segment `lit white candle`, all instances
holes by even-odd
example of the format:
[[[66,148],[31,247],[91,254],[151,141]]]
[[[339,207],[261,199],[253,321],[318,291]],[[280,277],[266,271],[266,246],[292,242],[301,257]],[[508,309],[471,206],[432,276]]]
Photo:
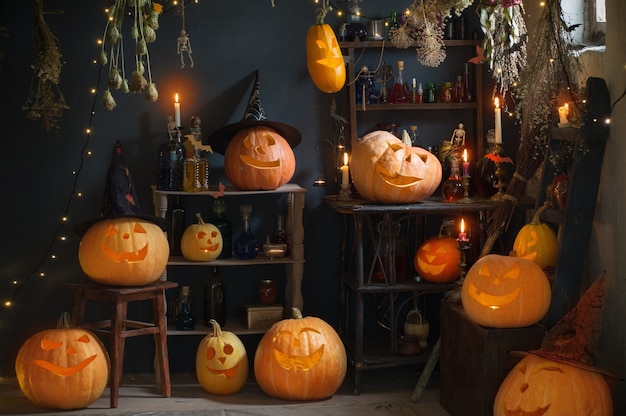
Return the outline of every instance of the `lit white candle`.
[[[470,163],[468,160],[468,158],[467,149],[464,149],[463,156],[463,176],[468,177],[470,176]]]
[[[559,119],[559,125],[566,125],[569,123],[568,119],[569,111],[569,107],[568,103],[563,104],[565,105],[559,107],[558,109]]]
[[[345,186],[349,185],[349,173],[348,158],[348,154],[346,151],[344,154],[344,164],[341,168],[342,174],[342,179],[341,184]]]
[[[502,136],[501,115],[501,110],[499,104],[499,100],[497,96],[494,101],[495,103],[495,143],[498,144],[502,144]]]
[[[177,92],[175,95],[174,110],[175,108],[175,122],[177,127],[181,127],[181,115],[179,97]]]

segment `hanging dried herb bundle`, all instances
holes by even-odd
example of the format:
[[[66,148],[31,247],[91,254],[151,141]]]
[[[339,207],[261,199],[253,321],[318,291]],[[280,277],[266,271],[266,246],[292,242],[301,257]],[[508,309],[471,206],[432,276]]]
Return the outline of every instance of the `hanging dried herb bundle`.
[[[43,128],[47,131],[54,128],[58,129],[57,120],[61,117],[64,110],[69,108],[59,87],[63,62],[58,42],[44,19],[43,0],[33,0],[34,24],[34,43],[33,48],[35,57],[35,61],[32,67],[34,71],[28,97],[22,109],[27,111],[27,117],[32,120],[42,119]]]
[[[520,74],[519,85],[513,92],[518,104],[516,114],[521,124],[520,146],[517,153],[516,170],[501,204],[494,213],[488,232],[488,236],[480,256],[489,254],[495,242],[507,228],[516,205],[524,194],[527,180],[536,172],[543,162],[551,129],[556,125],[554,119],[557,108],[566,100],[571,103],[571,120],[579,119],[582,109],[578,107],[582,101],[578,86],[582,72],[582,68],[576,54],[573,50],[568,28],[565,23],[559,1],[552,0],[547,3],[529,42],[528,62]]]

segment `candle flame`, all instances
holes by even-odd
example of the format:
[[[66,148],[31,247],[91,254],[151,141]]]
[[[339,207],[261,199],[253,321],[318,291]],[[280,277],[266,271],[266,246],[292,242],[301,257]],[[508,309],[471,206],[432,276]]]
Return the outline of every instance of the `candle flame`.
[[[346,152],[344,152],[344,158],[343,156],[344,162],[344,166],[347,166],[348,164],[349,156],[348,158],[348,153]]]
[[[497,109],[500,107],[499,104],[499,99],[497,96],[494,100],[496,110]]]
[[[462,217],[461,221],[460,230],[461,233],[464,233],[465,231],[465,227],[464,220]]]
[[[178,103],[179,101],[179,96],[177,92],[175,95],[175,102]]]
[[[467,153],[467,149],[464,149],[463,156],[464,163],[465,162],[467,162],[468,158]]]

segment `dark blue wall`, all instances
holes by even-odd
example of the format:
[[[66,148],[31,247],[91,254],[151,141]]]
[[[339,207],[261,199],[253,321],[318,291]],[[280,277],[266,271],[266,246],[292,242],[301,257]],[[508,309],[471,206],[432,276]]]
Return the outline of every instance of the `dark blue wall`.
[[[0,375],[12,375],[15,355],[25,339],[41,329],[53,327],[60,313],[71,309],[72,294],[60,285],[83,278],[76,256],[79,239],[72,231],[75,224],[99,214],[107,168],[115,140],[121,140],[126,162],[133,176],[143,212],[150,213],[153,209],[150,186],[155,183],[156,148],[165,140],[166,116],[173,114],[173,93],[181,93],[183,125],[194,115],[201,116],[204,135],[243,116],[251,85],[251,73],[260,70],[261,100],[268,118],[293,125],[302,132],[302,143],[294,150],[298,166],[293,181],[308,189],[304,216],[306,265],[303,286],[306,315],[315,315],[334,323],[337,319],[336,305],[339,219],[323,202],[324,195],[336,192],[332,159],[326,165],[327,188],[312,187],[318,172],[317,141],[333,138],[329,112],[332,95],[320,93],[309,78],[305,58],[305,35],[314,20],[316,5],[311,1],[277,1],[273,9],[269,0],[187,2],[185,23],[191,42],[196,67],[181,69],[176,47],[182,23],[178,9],[162,14],[156,42],[149,45],[152,75],[159,92],[158,102],[147,102],[142,95],[113,93],[118,107],[110,112],[99,104],[106,84],[107,71],[94,62],[100,54],[96,40],[103,36],[106,1],[45,1],[46,10],[64,13],[44,15],[58,41],[64,62],[60,87],[70,108],[59,118],[59,130],[46,132],[39,121],[28,121],[22,108],[33,79],[33,22],[30,1],[4,2],[0,9],[0,26],[7,27],[9,38],[0,38],[1,57],[0,88],[2,100],[0,135],[4,144],[0,156],[2,247],[0,251],[0,299],[15,298],[14,305],[0,312]],[[147,371],[153,364],[142,348],[152,348],[151,339],[130,341],[126,359],[127,371]],[[446,139],[459,120],[443,120],[428,140],[433,144]],[[212,184],[223,179],[223,156],[212,155]],[[187,359],[196,347],[179,338],[173,341]],[[378,16],[388,12],[395,3],[401,11],[405,2],[379,2]],[[247,300],[236,298],[238,286],[229,291],[231,306]],[[201,281],[203,272],[195,270],[182,277]],[[125,27],[127,53],[131,50],[130,22]],[[238,206],[231,206],[231,218],[238,225]],[[67,211],[70,221],[59,228],[61,218]],[[342,99],[337,112],[347,117]],[[69,239],[62,244],[56,238],[65,234]],[[272,227],[274,221],[270,215],[264,227]],[[424,127],[422,138],[428,137],[430,127]],[[91,88],[98,88],[95,104]],[[275,209],[274,204],[268,202],[267,213]],[[261,270],[254,272],[262,275],[274,272]],[[75,171],[80,170],[74,190]],[[39,277],[39,271],[45,272],[46,278]],[[80,191],[83,196],[69,198]],[[127,69],[132,61],[127,54]],[[208,204],[200,208],[210,212]],[[54,252],[56,260],[48,258]]]

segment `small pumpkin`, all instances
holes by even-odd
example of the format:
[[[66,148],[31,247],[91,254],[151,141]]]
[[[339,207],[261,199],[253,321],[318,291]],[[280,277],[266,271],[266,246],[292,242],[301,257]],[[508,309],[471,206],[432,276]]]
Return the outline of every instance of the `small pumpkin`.
[[[212,394],[225,395],[235,393],[243,388],[247,380],[249,369],[248,359],[246,349],[242,342],[234,333],[222,330],[218,322],[211,318],[210,322],[213,332],[202,339],[198,347],[196,357],[196,374],[200,384],[204,390]]]
[[[404,325],[404,335],[407,337],[412,337],[417,338],[420,348],[425,349],[428,345],[428,338],[430,331],[430,325],[423,313],[417,309],[411,309],[407,315]]]
[[[85,408],[101,397],[107,385],[110,369],[110,360],[106,349],[102,343],[91,331],[81,328],[71,328],[68,316],[66,312],[59,321],[58,328],[40,331],[29,338],[19,349],[15,363],[15,370],[19,386],[23,394],[32,402],[39,406],[52,409],[70,410]]]
[[[200,213],[195,213],[199,223],[189,225],[185,230],[181,238],[181,251],[185,259],[192,261],[205,261],[207,262],[215,260],[221,253],[223,248],[223,238],[219,229],[213,224],[209,223],[205,223]]]
[[[560,416],[567,415],[613,416],[613,408],[611,394],[607,383],[601,374],[572,366],[530,354],[524,357],[508,374],[501,384],[495,397],[493,411],[493,416],[528,415]]]
[[[326,93],[333,93],[341,90],[345,83],[346,77],[346,71],[343,56],[333,29],[329,24],[323,22],[323,17],[319,17],[317,24],[311,26],[307,32],[306,43],[306,49],[307,65],[309,73],[313,81],[317,88]]]
[[[494,254],[488,254],[477,261],[469,270],[462,284],[461,296],[463,307],[469,318],[480,325],[498,328],[514,328],[528,326],[536,323],[542,319],[548,311],[551,300],[551,291],[549,282],[545,274],[537,264],[531,261],[517,257]]]
[[[124,286],[143,286],[154,282],[160,278],[167,264],[169,253],[169,244],[165,234],[159,226],[152,222],[143,219],[132,217],[119,217],[102,219],[91,225],[81,239],[78,250],[78,257],[80,265],[83,271],[90,279],[102,284]]]
[[[293,308],[293,318],[284,319],[274,324],[264,335],[258,345],[254,359],[254,371],[257,382],[263,391],[270,396],[290,400],[315,400],[330,397],[339,389],[345,377],[347,369],[347,357],[345,348],[338,334],[328,323],[317,317],[303,317],[298,308]]]
[[[523,226],[517,234],[513,244],[513,249],[518,257],[530,260],[539,265],[542,269],[548,267],[554,267],[557,261],[558,245],[556,234],[549,225],[540,221],[540,217],[542,213],[549,205],[545,202],[535,213],[530,223]]]
[[[427,150],[420,147],[408,146],[395,136],[387,131],[375,131],[364,136],[354,147],[350,161],[350,169],[354,185],[361,196],[373,202],[387,204],[396,204],[415,203],[431,195],[437,188],[441,182],[442,172],[441,164],[437,157]]]
[[[441,226],[439,235],[428,239],[421,244],[414,257],[414,266],[419,275],[427,281],[434,283],[448,283],[457,279],[460,273],[461,253],[458,247],[458,241],[453,237],[448,235],[442,234],[443,226]]]
[[[224,171],[226,176],[233,185],[242,190],[273,190],[289,182],[295,173],[295,156],[291,147],[285,138],[269,127],[262,125],[243,129],[236,133],[227,146],[224,157]]]

